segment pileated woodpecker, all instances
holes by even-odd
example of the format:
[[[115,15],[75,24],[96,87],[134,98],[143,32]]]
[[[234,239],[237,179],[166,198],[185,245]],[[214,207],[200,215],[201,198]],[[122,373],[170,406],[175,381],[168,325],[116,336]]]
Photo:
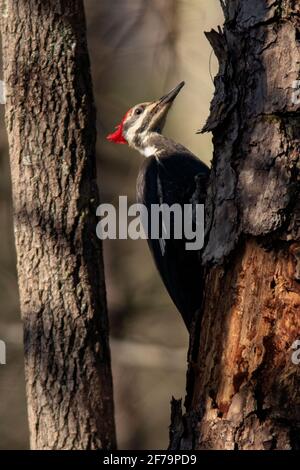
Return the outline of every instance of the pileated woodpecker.
[[[161,134],[169,110],[174,100],[185,83],[181,83],[157,101],[139,104],[130,109],[117,127],[115,132],[107,136],[107,140],[121,144],[127,144],[140,152],[146,159],[140,170],[137,181],[137,200],[146,206],[150,215],[152,204],[166,204],[170,206],[176,203],[182,207],[186,204],[204,203],[206,194],[206,187],[210,171],[208,167],[183,146],[174,142]],[[198,251],[192,251],[186,250],[186,238],[176,240],[174,236],[169,239],[147,239],[158,270],[171,297],[181,314],[188,330],[196,312],[200,308],[202,297],[202,270]]]

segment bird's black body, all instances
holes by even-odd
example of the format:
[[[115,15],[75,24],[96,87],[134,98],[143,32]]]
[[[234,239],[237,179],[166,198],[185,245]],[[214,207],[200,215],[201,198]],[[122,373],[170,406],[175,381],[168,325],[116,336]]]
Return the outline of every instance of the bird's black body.
[[[137,201],[146,205],[149,214],[148,229],[150,234],[151,218],[150,213],[152,204],[167,204],[171,206],[176,203],[181,205],[195,203],[204,203],[206,191],[206,186],[209,175],[209,168],[182,146],[169,141],[169,152],[167,143],[159,156],[151,156],[145,160],[140,171],[137,182]],[[164,240],[164,248],[162,252],[161,241],[156,239],[151,239],[149,235],[148,241],[154,260],[170,296],[180,312],[188,329],[195,313],[200,306],[202,298],[202,269],[198,251],[186,250],[186,239],[174,239],[174,237]]]

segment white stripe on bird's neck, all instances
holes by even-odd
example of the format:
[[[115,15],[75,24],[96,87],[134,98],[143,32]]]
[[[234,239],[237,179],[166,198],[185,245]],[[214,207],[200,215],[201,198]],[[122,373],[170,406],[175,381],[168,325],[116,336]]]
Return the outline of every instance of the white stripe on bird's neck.
[[[157,156],[159,154],[159,150],[156,146],[152,145],[150,145],[140,150],[143,155],[147,158],[148,158],[152,156]]]
[[[155,132],[149,133],[146,132],[141,135],[141,140],[142,144],[138,150],[144,157],[148,158],[152,156],[158,157],[161,153],[163,150],[163,146],[161,145],[164,138],[159,134]]]

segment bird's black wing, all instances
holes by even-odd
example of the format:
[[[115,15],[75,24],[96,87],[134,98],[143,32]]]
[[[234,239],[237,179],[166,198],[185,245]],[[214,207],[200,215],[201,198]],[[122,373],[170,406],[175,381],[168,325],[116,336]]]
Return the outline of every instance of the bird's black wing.
[[[148,210],[148,242],[158,270],[171,297],[181,314],[188,329],[195,312],[200,306],[202,298],[202,269],[199,257],[199,251],[186,250],[186,239],[154,239],[150,239],[151,229],[151,205],[164,203],[170,206],[174,204],[204,203],[206,192],[206,187],[210,171],[208,167],[190,153],[177,152],[160,158],[151,157],[146,160],[140,171],[137,184],[137,192],[138,202],[145,204]]]

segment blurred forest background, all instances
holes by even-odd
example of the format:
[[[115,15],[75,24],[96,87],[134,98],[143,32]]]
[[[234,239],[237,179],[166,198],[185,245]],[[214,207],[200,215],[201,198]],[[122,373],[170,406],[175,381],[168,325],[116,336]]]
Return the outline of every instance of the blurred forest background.
[[[186,86],[180,94],[169,117],[165,133],[186,146],[208,163],[212,157],[211,137],[194,133],[205,123],[213,90],[211,75],[215,75],[217,64],[203,32],[223,23],[222,12],[218,0],[95,0],[85,0],[87,27],[95,96],[98,112],[98,132],[97,155],[101,201],[118,204],[118,195],[128,195],[130,203],[135,201],[135,181],[142,157],[125,146],[116,146],[105,141],[105,135],[110,132],[129,108],[136,103],[158,98],[181,80],[186,80]],[[171,394],[178,398],[185,396],[185,377],[188,337],[180,317],[164,289],[149,254],[146,242],[125,240],[104,242],[105,263],[111,332],[111,342],[118,441],[120,449],[164,449],[168,444],[168,431]],[[28,449],[28,436],[23,365],[22,330],[18,304],[18,294],[13,235],[8,149],[4,120],[4,105],[0,107],[0,337],[7,345],[7,364],[0,366],[0,449]]]

